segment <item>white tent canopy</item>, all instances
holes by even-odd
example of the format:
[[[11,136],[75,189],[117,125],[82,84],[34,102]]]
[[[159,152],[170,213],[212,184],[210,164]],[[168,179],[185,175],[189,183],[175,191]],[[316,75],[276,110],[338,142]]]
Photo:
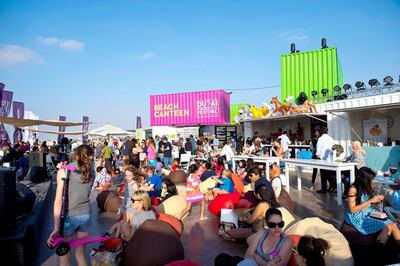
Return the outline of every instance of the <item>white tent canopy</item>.
[[[94,135],[101,136],[105,137],[111,135],[130,135],[134,134],[128,131],[117,127],[110,124],[106,124],[96,129],[92,130],[88,132],[88,135]]]

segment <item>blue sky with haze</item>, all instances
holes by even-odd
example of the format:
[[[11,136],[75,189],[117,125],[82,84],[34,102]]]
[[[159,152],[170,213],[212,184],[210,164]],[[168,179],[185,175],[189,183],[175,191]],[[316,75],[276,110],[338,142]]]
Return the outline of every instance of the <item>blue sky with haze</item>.
[[[85,114],[96,122],[91,128],[110,122],[124,128],[134,128],[136,114],[143,117],[145,126],[149,126],[149,95],[201,90],[253,88],[280,84],[280,55],[289,52],[290,43],[295,42],[300,51],[320,49],[320,39],[326,36],[329,46],[337,46],[346,82],[352,83],[376,77],[380,80],[389,73],[397,79],[400,72],[400,1],[208,1],[34,1],[2,0],[0,6],[0,82],[6,83],[6,89],[14,91],[14,99],[25,102],[25,107],[45,119],[58,119],[58,115],[67,115],[67,120],[80,121]],[[251,91],[235,91],[231,96],[231,103],[248,103],[258,105],[274,96],[279,96],[280,88]]]

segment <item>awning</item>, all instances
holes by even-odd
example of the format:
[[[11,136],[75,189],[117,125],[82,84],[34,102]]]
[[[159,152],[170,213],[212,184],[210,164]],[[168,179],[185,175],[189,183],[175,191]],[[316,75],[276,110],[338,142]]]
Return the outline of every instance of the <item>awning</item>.
[[[80,135],[89,133],[87,131],[75,132],[62,132],[58,131],[44,130],[30,129],[26,128],[22,128],[23,130],[27,130],[33,132],[46,133],[51,134],[55,134],[72,135]]]
[[[69,122],[50,120],[44,120],[24,119],[18,118],[6,117],[0,116],[0,123],[8,124],[13,125],[13,126],[22,128],[23,127],[34,126],[39,125],[60,126],[66,127],[69,126],[80,126],[84,124],[88,124],[89,123],[75,122]]]

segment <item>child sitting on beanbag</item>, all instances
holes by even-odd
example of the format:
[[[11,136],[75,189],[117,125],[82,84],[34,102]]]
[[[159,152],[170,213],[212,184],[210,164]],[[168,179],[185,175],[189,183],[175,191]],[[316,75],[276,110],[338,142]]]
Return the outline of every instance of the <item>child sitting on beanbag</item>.
[[[219,188],[217,188],[217,187],[212,190],[214,198],[215,197],[217,197],[219,195],[225,194],[232,193],[234,192],[234,188],[232,180],[230,179],[231,171],[229,170],[223,170],[221,173],[221,177],[218,179],[217,180],[219,184]]]

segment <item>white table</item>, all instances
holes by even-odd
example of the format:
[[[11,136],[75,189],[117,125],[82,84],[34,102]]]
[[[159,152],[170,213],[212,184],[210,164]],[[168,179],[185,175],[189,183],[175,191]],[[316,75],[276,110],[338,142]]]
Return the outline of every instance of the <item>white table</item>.
[[[344,163],[328,162],[323,160],[315,159],[284,159],[283,162],[285,162],[285,172],[287,179],[287,184],[289,188],[289,167],[292,166],[296,167],[297,176],[297,180],[298,190],[301,190],[301,168],[304,167],[317,168],[319,169],[335,171],[336,173],[337,197],[337,201],[338,205],[342,205],[341,176],[341,171],[350,171],[350,184],[354,183],[355,177],[355,166],[358,164],[353,162]]]
[[[379,184],[386,185],[397,185],[397,184],[394,180],[389,177],[382,177],[384,176],[377,175],[374,180]]]
[[[279,162],[280,158],[278,157],[269,157],[253,156],[237,155],[232,157],[232,166],[235,171],[236,169],[236,162],[234,161],[246,160],[250,158],[255,162],[265,163],[266,167],[266,176],[267,180],[270,180],[269,175],[269,166],[274,163],[277,163],[279,168]]]

